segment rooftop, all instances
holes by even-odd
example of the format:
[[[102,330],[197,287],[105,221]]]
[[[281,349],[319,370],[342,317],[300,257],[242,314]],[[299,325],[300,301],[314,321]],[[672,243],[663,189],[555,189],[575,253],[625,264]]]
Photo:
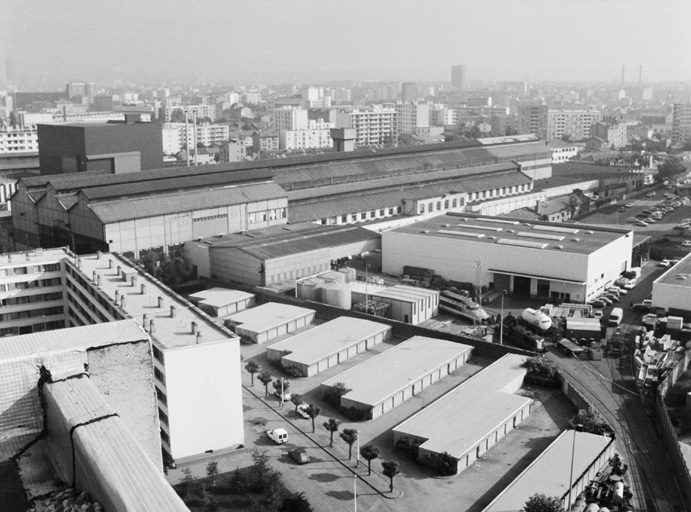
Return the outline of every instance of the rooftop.
[[[667,270],[659,277],[655,281],[656,284],[663,284],[672,286],[683,287],[691,290],[691,254],[688,254],[678,263]]]
[[[239,302],[254,297],[254,294],[242,291],[218,287],[214,287],[209,289],[194,293],[188,296],[191,298],[199,301],[199,305],[207,305],[213,307],[221,307]]]
[[[290,361],[307,364],[311,364],[324,358],[337,353],[366,339],[381,333],[385,334],[392,329],[387,325],[351,317],[342,316],[272,345],[269,350],[282,351],[289,353],[284,358]]]
[[[363,362],[336,376],[323,382],[323,386],[331,386],[342,381],[351,391],[344,396],[348,399],[365,404],[374,405],[391,396],[438,368],[467,352],[471,351],[473,347],[453,342],[420,336],[415,336],[376,356]]]
[[[310,309],[279,303],[268,302],[259,306],[231,315],[225,318],[234,324],[239,325],[245,330],[256,332],[263,332],[288,323],[297,319],[315,313]]]
[[[236,337],[232,332],[218,325],[207,315],[137,267],[133,266],[128,260],[110,253],[101,253],[97,255],[81,256],[78,260],[78,266],[88,279],[95,280],[100,276],[100,284],[92,283],[93,286],[99,289],[120,306],[129,315],[145,328],[151,338],[167,349],[173,349],[203,343],[217,342]],[[193,321],[196,325],[199,337],[192,333],[191,325]],[[154,325],[153,333],[151,329],[151,321]]]
[[[573,474],[576,478],[584,473],[592,463],[614,440],[609,438],[588,433],[566,430],[506,488],[490,504],[483,512],[517,512],[533,494],[540,493],[550,496],[563,497],[568,491],[571,469],[570,461],[573,454]]]
[[[522,382],[526,370],[520,366],[524,357],[512,354],[507,354],[408,419],[395,427],[394,431],[425,439],[421,445],[424,449],[438,453],[446,452],[458,458],[474,447],[489,434],[512,417],[516,412],[532,401],[530,398],[516,395],[509,391],[503,391],[518,381]]]
[[[510,217],[497,217],[460,213],[448,213],[446,214],[421,220],[415,224],[393,229],[392,233],[403,233],[425,237],[433,237],[477,243],[502,245],[540,250],[549,250],[579,254],[589,254],[624,236],[631,236],[632,230],[590,225],[556,223],[536,220],[527,222],[523,219]]]
[[[375,296],[388,298],[404,302],[417,302],[431,296],[439,295],[439,291],[420,287],[415,287],[403,285],[387,286],[383,286],[370,283],[359,282],[355,281],[350,283],[352,292],[363,294],[367,293],[370,297]]]

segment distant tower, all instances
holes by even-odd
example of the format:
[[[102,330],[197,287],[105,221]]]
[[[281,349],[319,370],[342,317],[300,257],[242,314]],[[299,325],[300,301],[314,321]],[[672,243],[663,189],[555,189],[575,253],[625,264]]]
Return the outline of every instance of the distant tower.
[[[639,86],[642,85],[642,65],[640,65],[639,68]]]
[[[624,88],[625,76],[625,65],[622,65],[621,78],[621,88]]]
[[[414,103],[418,98],[418,92],[417,85],[413,82],[404,82],[401,87],[401,98],[403,102],[407,102]]]
[[[453,89],[466,89],[466,70],[465,65],[454,65],[451,69],[451,80]]]

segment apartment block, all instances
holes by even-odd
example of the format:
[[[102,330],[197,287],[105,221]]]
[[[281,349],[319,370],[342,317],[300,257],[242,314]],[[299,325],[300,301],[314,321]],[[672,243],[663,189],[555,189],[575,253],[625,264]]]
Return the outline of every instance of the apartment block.
[[[189,122],[187,127],[185,123],[165,123],[162,128],[163,150],[163,154],[172,155],[179,153],[184,147],[195,147],[200,143],[206,146],[213,144],[220,145],[224,142],[228,141],[230,137],[230,127],[226,124],[218,124],[202,123],[197,125],[196,128]]]
[[[609,123],[597,122],[590,126],[590,137],[598,137],[606,140],[610,147],[618,148],[622,148],[628,143],[627,130],[627,126],[622,123]]]
[[[522,105],[518,107],[517,120],[517,129],[519,134],[534,134],[543,139],[548,138],[548,107],[545,105]]]
[[[397,114],[397,126],[399,134],[417,134],[420,128],[428,129],[430,125],[430,106],[426,104],[407,103],[399,102],[394,107]]]
[[[672,129],[672,143],[682,143],[691,141],[691,103],[676,103],[673,108]]]
[[[333,141],[330,135],[331,123],[320,120],[316,121],[310,120],[307,129],[295,130],[281,130],[279,133],[279,141],[280,149],[292,150],[297,149],[310,149],[329,148],[333,146]]]
[[[332,110],[330,113],[330,121],[335,124],[334,128],[352,128],[356,130],[355,146],[389,145],[396,142],[398,137],[398,123],[397,118],[398,114],[394,108],[385,108],[381,106],[374,106],[367,109]]]
[[[574,140],[582,140],[588,138],[590,134],[590,127],[595,123],[601,121],[601,112],[593,110],[553,109],[548,109],[547,139],[559,139],[566,136]]]
[[[300,130],[307,130],[309,125],[308,118],[308,111],[304,109],[287,106],[280,108],[274,109],[273,114],[274,126],[277,131],[283,130],[291,131]]]
[[[0,128],[0,154],[34,152],[38,152],[38,133],[36,128],[11,128]]]

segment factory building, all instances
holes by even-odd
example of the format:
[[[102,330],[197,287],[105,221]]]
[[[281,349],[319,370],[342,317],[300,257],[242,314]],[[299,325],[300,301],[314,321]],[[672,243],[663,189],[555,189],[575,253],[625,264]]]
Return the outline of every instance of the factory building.
[[[564,301],[587,302],[600,294],[618,278],[622,272],[630,269],[633,246],[633,232],[627,229],[619,229],[597,226],[555,223],[506,217],[499,218],[479,215],[448,213],[384,232],[382,238],[383,272],[401,275],[406,265],[432,269],[444,278],[461,282],[477,282],[492,289],[507,290],[510,294]]]
[[[652,304],[654,308],[665,311],[667,313],[691,319],[691,255],[688,255],[679,262],[675,264],[653,282],[652,295]]]
[[[315,310],[279,303],[268,302],[256,307],[230,315],[224,320],[224,324],[240,336],[254,343],[264,343],[307,326],[311,323],[315,315]]]

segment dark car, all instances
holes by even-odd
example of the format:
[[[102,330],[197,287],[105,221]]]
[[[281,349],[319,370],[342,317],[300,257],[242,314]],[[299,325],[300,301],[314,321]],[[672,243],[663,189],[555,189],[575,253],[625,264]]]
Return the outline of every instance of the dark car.
[[[305,464],[310,462],[310,458],[305,449],[301,447],[297,447],[290,450],[288,454],[295,462],[301,465]]]

